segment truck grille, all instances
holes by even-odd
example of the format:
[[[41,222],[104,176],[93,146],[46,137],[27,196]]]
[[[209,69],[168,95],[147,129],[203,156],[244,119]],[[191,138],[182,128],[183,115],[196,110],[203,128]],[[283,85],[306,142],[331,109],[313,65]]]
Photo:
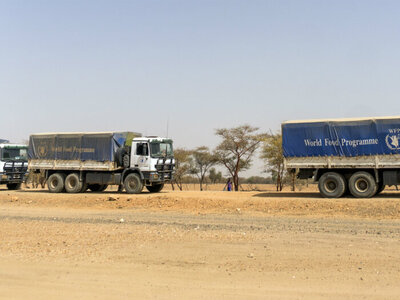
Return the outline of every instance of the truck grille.
[[[13,178],[21,178],[27,173],[28,167],[28,163],[26,162],[6,162],[4,165],[3,170],[4,168],[4,172],[3,174],[11,176]]]
[[[174,167],[175,166],[174,159],[169,158],[169,159],[163,158],[165,159],[159,159],[157,162],[156,166],[155,166],[158,173],[159,173],[162,180],[171,180],[172,178]]]
[[[164,164],[166,165],[156,165],[157,172],[158,171],[160,172],[165,171],[169,171],[173,170],[173,165],[168,165]]]

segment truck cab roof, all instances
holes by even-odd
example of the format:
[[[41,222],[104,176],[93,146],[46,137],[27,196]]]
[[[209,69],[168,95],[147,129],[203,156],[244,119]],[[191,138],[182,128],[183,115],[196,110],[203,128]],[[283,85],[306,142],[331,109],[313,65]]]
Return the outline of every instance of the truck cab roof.
[[[17,144],[5,143],[1,143],[0,145],[0,149],[5,149],[10,148],[15,149],[24,148],[28,148],[28,146],[23,144]]]
[[[172,142],[172,139],[163,137],[155,136],[145,136],[141,137],[138,137],[133,139],[134,142]]]

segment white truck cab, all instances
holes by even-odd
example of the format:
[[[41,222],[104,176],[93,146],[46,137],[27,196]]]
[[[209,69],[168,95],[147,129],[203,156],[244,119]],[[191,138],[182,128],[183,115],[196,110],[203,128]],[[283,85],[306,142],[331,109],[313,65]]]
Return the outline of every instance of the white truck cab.
[[[6,184],[8,189],[15,190],[20,188],[22,183],[25,179],[27,175],[28,163],[27,151],[28,147],[25,145],[20,144],[0,143],[0,184]]]
[[[138,168],[143,173],[145,180],[152,182],[171,180],[173,175],[173,171],[175,163],[173,151],[172,141],[171,139],[154,136],[147,136],[143,137],[133,138],[132,143],[130,161],[130,168]]]

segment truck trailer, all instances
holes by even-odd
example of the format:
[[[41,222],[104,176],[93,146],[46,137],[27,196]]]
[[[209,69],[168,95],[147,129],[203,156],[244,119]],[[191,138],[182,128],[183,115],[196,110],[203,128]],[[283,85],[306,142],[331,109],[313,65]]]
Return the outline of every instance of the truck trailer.
[[[142,137],[140,133],[130,132],[82,132],[80,133],[44,133],[31,135],[29,140],[28,159],[30,172],[37,173],[41,171],[45,174],[49,191],[55,193],[63,192],[74,193],[84,192],[88,189],[99,192],[104,190],[110,185],[118,185],[120,190],[125,189],[127,193],[140,193],[144,186],[151,192],[157,192],[161,191],[165,183],[173,179],[175,161],[173,154],[173,143],[171,139],[152,136]]]
[[[318,184],[321,195],[328,198],[339,198],[349,193],[358,198],[369,198],[381,192],[385,187],[400,184],[400,117],[374,117],[375,118],[339,119],[293,121],[287,121],[282,124],[282,143],[284,159],[284,165],[291,173],[296,173],[298,178],[303,179],[313,178]]]
[[[27,146],[20,144],[12,144],[7,140],[0,140],[0,184],[5,184],[9,190],[15,190],[20,189],[22,182],[24,182],[26,178],[28,169]]]

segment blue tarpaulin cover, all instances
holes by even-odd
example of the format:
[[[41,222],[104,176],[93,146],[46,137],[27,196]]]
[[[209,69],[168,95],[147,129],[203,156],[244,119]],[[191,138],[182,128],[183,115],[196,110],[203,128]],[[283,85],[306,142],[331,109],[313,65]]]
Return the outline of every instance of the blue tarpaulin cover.
[[[131,144],[133,138],[141,135],[133,132],[105,132],[101,133],[60,133],[38,134],[30,136],[28,154],[28,159],[61,160],[76,160],[87,161],[89,160],[102,162],[115,160],[115,154],[118,148]]]
[[[282,136],[283,152],[285,157],[333,156],[344,156],[349,157],[369,155],[400,154],[400,117],[384,117],[386,118],[354,119],[307,121],[290,121],[282,124]]]

